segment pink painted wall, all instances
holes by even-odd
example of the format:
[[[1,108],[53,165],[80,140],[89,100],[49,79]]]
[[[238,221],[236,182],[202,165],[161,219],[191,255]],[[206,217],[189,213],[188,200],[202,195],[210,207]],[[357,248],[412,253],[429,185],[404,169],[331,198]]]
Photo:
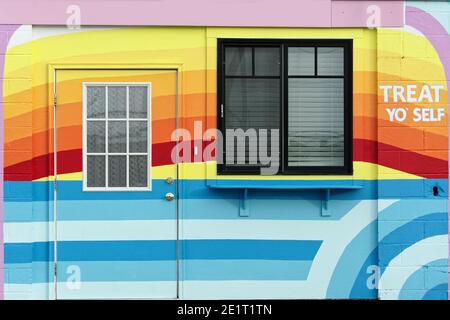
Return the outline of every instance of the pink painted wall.
[[[70,14],[66,10],[72,5],[77,5],[81,11],[81,25],[155,25],[218,26],[263,26],[286,27],[347,27],[366,26],[367,14],[367,7],[372,4],[378,5],[381,10],[381,25],[387,27],[403,26],[403,1],[396,0],[390,1],[310,0],[108,0],[0,0],[0,24],[52,24],[65,25]]]

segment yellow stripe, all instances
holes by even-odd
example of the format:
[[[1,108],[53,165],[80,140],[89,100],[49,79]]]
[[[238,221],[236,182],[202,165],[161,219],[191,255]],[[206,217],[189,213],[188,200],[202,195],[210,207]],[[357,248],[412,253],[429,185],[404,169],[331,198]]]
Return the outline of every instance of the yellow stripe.
[[[263,176],[241,175],[231,175],[221,176],[216,174],[216,162],[212,161],[211,162],[195,163],[184,163],[179,165],[180,179],[193,180],[218,179],[225,180],[261,180],[265,181],[278,180],[284,180],[288,181],[295,180],[347,180],[351,179],[358,180],[376,180],[405,179],[423,179],[422,177],[383,166],[365,162],[354,162],[354,176],[316,176],[312,175],[304,176]],[[169,177],[175,177],[176,173],[176,165],[167,165],[152,168],[152,179],[165,179]],[[61,174],[57,176],[59,181],[82,181],[82,172],[75,173]],[[53,181],[55,176],[51,176],[33,180],[36,181]],[[377,178],[377,172],[379,175]]]

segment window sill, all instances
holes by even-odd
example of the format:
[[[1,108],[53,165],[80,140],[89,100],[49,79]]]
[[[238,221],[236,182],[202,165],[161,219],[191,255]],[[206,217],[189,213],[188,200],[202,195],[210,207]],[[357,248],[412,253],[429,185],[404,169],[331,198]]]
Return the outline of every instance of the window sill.
[[[356,189],[360,189],[363,187],[357,181],[347,180],[338,180],[332,181],[328,180],[324,181],[316,180],[244,180],[230,180],[226,179],[216,180],[207,180],[207,186],[213,189],[300,189],[346,189],[351,190]]]
[[[357,190],[362,188],[363,186],[354,181],[349,180],[339,181],[323,181],[313,180],[309,181],[287,180],[270,181],[240,180],[207,180],[207,186],[212,189],[235,189],[242,190],[242,196],[240,200],[239,211],[239,216],[244,217],[250,216],[248,201],[249,193],[249,189],[281,190],[285,189],[294,190],[317,190],[322,192],[321,209],[321,216],[326,217],[331,216],[331,211],[329,208],[329,202],[332,190]]]

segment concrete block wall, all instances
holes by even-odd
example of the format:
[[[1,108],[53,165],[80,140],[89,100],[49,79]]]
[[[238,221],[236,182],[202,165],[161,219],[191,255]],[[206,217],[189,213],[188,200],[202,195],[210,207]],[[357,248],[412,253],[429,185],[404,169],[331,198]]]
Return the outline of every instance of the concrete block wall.
[[[378,139],[379,143],[378,162],[382,165],[379,170],[379,188],[378,245],[380,274],[379,299],[448,299],[448,121],[450,61],[450,35],[450,3],[406,2],[405,27],[393,29],[378,29]],[[442,86],[439,100],[434,98],[415,102],[424,86]],[[405,102],[395,98],[392,90],[386,100],[382,86],[400,86],[405,92]],[[444,109],[445,115],[441,118],[429,119],[421,117],[414,117],[414,111],[422,115],[431,111],[436,115],[438,109]],[[406,119],[390,118],[388,110],[403,109],[407,112]],[[407,91],[410,85],[417,87],[417,93],[408,98]],[[398,170],[386,170],[384,166]]]

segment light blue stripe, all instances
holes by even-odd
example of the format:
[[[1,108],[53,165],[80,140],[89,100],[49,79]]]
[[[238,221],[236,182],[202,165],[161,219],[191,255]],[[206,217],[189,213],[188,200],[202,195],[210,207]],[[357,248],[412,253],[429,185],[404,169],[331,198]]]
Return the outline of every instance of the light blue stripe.
[[[351,292],[357,281],[362,281],[365,285],[366,279],[358,278],[359,272],[369,256],[377,246],[377,236],[376,232],[377,228],[377,221],[374,221],[359,232],[346,247],[345,250],[339,258],[339,260],[334,271],[327,290],[327,298],[337,299],[338,298],[350,298]],[[359,298],[366,298],[370,297],[372,292],[368,289],[362,293],[367,296],[356,297]]]
[[[232,259],[267,260],[313,260],[323,241],[308,240],[224,240],[208,239],[210,240],[180,240],[180,259]],[[153,240],[149,241],[58,241],[58,261],[151,261],[172,260],[176,259],[176,241],[170,240]],[[35,242],[33,243],[6,243],[4,253],[5,263],[29,263],[33,261],[53,261],[53,242]]]
[[[306,280],[313,261],[267,260],[185,260],[181,262],[182,264],[182,280]]]
[[[339,220],[361,201],[359,200],[329,200],[329,207],[332,208],[332,214],[329,218],[321,216],[321,200],[280,199],[248,199],[247,202],[250,212],[250,216],[245,218],[247,220],[258,219],[267,220]],[[243,219],[239,215],[239,200],[226,200],[188,199],[181,204],[181,219]]]
[[[161,200],[142,200],[138,201],[120,200],[111,201],[91,200],[60,200],[58,204],[58,221],[120,220],[164,220],[176,218],[175,210],[167,210],[166,202]],[[361,201],[359,200],[329,200],[329,206],[332,210],[333,214],[327,218],[320,215],[320,200],[299,200],[289,199],[277,200],[249,199],[248,203],[251,214],[245,219],[288,220],[339,220]],[[223,199],[187,199],[182,201],[180,219],[242,219],[239,215],[239,200]],[[44,222],[53,221],[52,203],[45,201],[35,201],[31,207],[31,202],[11,202],[5,203],[5,222],[20,222],[27,221]]]

